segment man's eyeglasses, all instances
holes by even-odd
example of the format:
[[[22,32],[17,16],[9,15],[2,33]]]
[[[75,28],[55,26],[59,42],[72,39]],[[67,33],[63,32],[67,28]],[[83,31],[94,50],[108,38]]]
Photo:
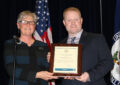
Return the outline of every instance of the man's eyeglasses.
[[[19,23],[26,24],[35,25],[37,23],[35,21],[31,21],[21,20],[23,21],[19,21]]]

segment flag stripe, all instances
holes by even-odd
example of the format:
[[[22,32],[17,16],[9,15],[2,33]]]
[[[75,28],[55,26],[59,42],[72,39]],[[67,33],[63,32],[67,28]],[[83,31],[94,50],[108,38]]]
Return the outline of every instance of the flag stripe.
[[[53,43],[52,38],[52,31],[51,26],[47,31],[47,33],[50,43]]]

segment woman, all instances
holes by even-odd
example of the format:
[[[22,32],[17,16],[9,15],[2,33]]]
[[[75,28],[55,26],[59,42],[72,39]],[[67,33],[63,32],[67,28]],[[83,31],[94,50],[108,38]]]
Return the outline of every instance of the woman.
[[[33,34],[35,30],[35,29],[37,18],[35,14],[29,11],[24,11],[19,14],[17,22],[17,26],[20,31],[20,36],[18,40],[14,39],[13,39],[6,41],[5,46],[4,54],[5,62],[6,69],[10,78],[9,83],[9,85],[13,85],[15,82],[15,85],[48,85],[47,79],[48,80],[53,79],[57,79],[57,77],[53,76],[52,77],[53,73],[48,72],[48,65],[49,67],[46,56],[48,52],[48,48],[47,44],[44,43],[33,39]],[[13,70],[14,68],[15,65],[15,70]],[[14,61],[15,58],[15,63]]]

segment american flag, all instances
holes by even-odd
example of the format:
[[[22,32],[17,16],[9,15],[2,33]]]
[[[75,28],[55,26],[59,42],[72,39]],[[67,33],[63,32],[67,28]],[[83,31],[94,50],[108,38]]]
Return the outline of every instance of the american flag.
[[[43,41],[44,42],[48,44],[48,45],[50,49],[50,43],[52,43],[52,32],[50,24],[50,19],[48,5],[48,0],[36,0],[36,14],[38,18],[38,19],[35,32],[34,34],[34,38],[37,40]]]
[[[52,31],[50,23],[50,19],[48,5],[48,0],[36,0],[36,14],[38,18],[38,19],[35,32],[34,34],[34,38],[37,40],[39,40],[48,44],[49,48],[50,51],[50,43],[54,42],[52,40]],[[55,83],[54,82],[50,82],[47,84],[51,85],[55,85]]]

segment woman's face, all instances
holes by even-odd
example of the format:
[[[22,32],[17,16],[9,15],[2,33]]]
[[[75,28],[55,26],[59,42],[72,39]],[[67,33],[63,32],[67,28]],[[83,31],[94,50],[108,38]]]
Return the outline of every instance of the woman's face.
[[[20,35],[25,36],[32,36],[33,32],[34,34],[36,24],[35,24],[34,20],[32,16],[28,16],[24,18],[19,22],[18,21],[17,26],[20,31]]]

